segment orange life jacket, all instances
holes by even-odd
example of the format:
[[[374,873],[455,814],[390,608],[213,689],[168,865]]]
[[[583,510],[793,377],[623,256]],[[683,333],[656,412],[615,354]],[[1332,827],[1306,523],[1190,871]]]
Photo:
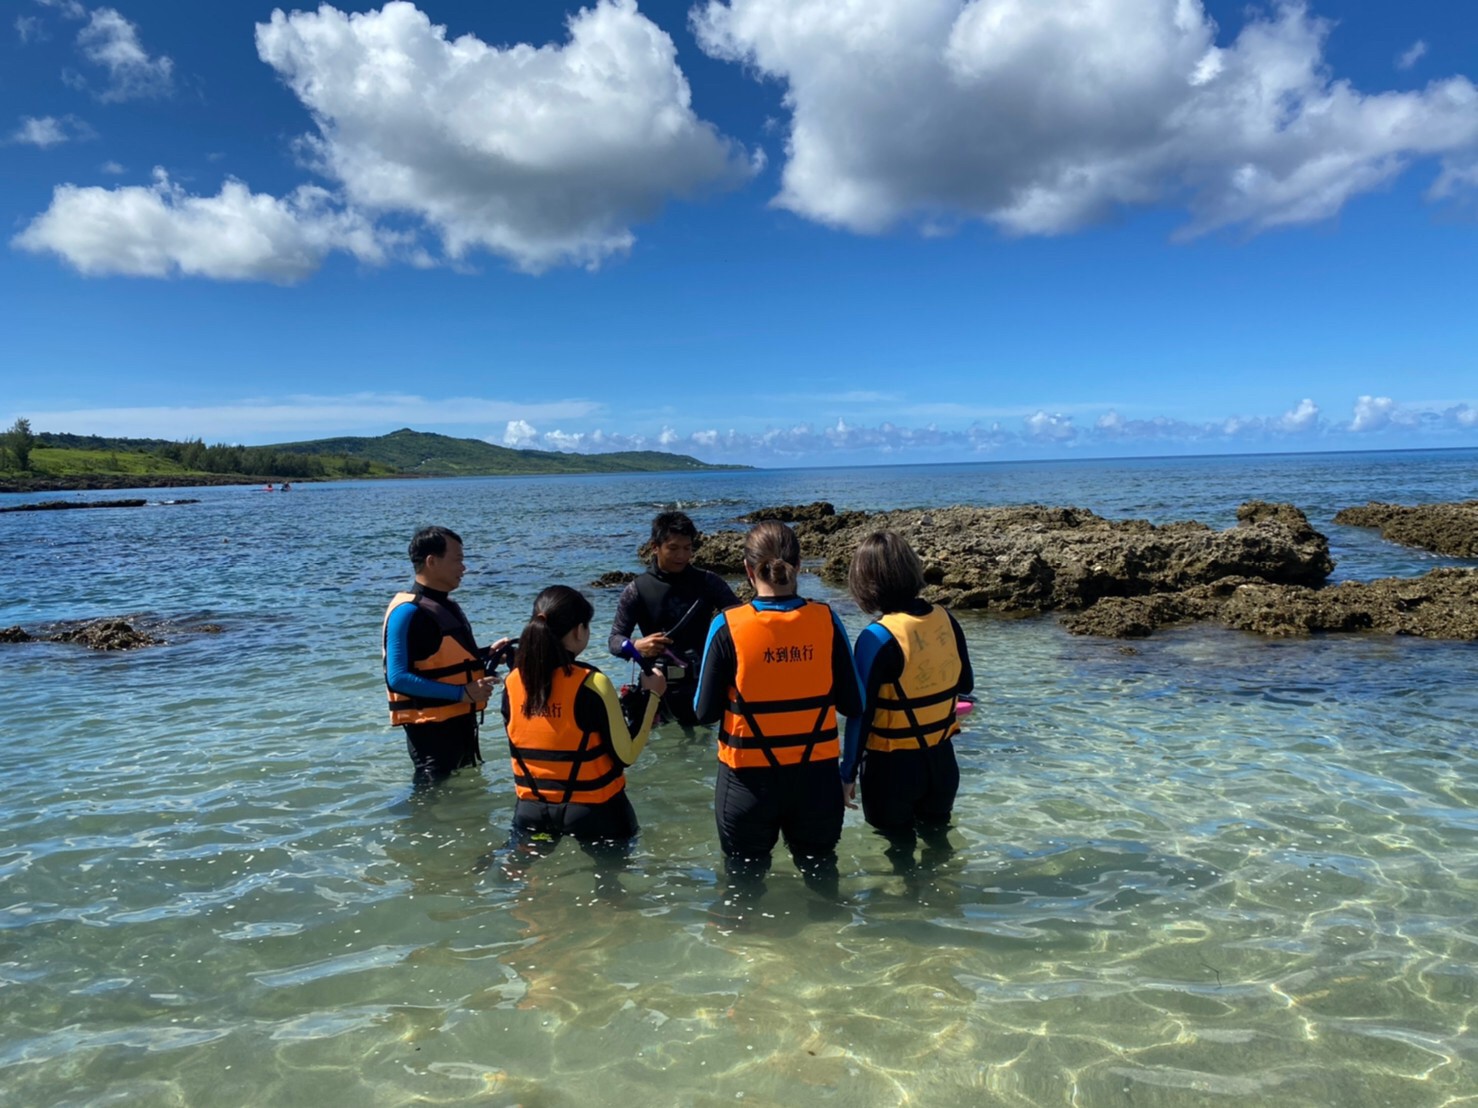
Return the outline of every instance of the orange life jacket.
[[[385,638],[391,612],[401,604],[412,603],[435,620],[442,633],[440,645],[431,656],[411,662],[411,672],[427,679],[457,685],[465,685],[484,676],[484,668],[469,624],[451,609],[418,591],[396,593],[386,610],[382,630],[382,663],[386,652]],[[415,697],[390,689],[387,683],[391,725],[416,724],[443,721],[472,713],[477,709],[471,701],[449,701]]]
[[[936,605],[923,617],[900,612],[888,613],[877,620],[889,631],[903,653],[903,665],[900,678],[879,692],[870,728],[865,738],[865,750],[885,752],[934,746],[960,731],[955,711],[955,698],[962,667],[952,623],[944,609]]]
[[[617,795],[625,789],[624,770],[599,732],[582,730],[575,718],[576,697],[593,667],[575,661],[567,668],[556,669],[545,711],[529,717],[522,710],[529,696],[521,674],[516,668],[509,673],[505,686],[509,704],[507,731],[517,798],[558,804],[573,803],[593,806]]]
[[[758,610],[751,603],[728,609],[725,614],[736,656],[736,677],[728,692],[729,704],[719,728],[719,760],[731,768],[792,765],[838,758],[840,753],[834,696],[833,651],[835,628],[831,611],[824,603],[809,601],[792,610]]]

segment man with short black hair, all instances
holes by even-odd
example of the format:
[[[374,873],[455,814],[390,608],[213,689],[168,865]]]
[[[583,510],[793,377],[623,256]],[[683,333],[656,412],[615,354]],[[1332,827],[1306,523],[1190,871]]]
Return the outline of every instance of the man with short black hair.
[[[692,520],[682,511],[668,511],[655,516],[651,529],[653,557],[648,569],[624,589],[619,599],[608,644],[611,654],[666,663],[667,689],[662,701],[665,717],[678,721],[687,731],[695,725],[693,698],[704,638],[714,614],[739,602],[729,585],[717,574],[692,566],[698,532]]]
[[[383,629],[383,657],[391,721],[404,727],[416,784],[429,784],[444,779],[457,769],[482,763],[478,740],[478,717],[491,695],[496,681],[485,673],[485,651],[477,646],[468,618],[449,595],[459,585],[465,572],[462,538],[448,528],[433,526],[420,529],[411,539],[408,552],[416,575],[414,588],[396,594],[387,609]]]

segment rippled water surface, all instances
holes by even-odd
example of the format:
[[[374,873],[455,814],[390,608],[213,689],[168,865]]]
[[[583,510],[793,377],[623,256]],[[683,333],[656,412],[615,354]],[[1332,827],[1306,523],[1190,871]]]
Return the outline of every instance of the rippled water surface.
[[[285,496],[235,488],[144,494],[199,497],[200,504],[0,516],[0,555],[10,570],[0,625],[137,612],[218,632],[172,631],[167,645],[111,656],[45,642],[0,647],[0,672],[11,695],[0,769],[0,1104],[495,1104],[1198,1105],[1240,1102],[1336,1106],[1473,1104],[1478,1083],[1478,779],[1472,722],[1478,714],[1475,646],[1382,638],[1265,640],[1211,629],[1178,630],[1134,645],[1069,637],[1050,619],[1007,622],[965,614],[981,700],[960,742],[963,784],[948,847],[896,866],[854,813],[841,842],[842,902],[808,892],[782,852],[761,896],[738,898],[725,887],[712,826],[713,739],[661,732],[628,778],[645,831],[626,869],[603,872],[572,843],[527,866],[502,852],[512,793],[498,725],[485,729],[486,766],[415,795],[401,737],[384,724],[378,633],[385,601],[408,577],[403,544],[418,524],[443,521],[465,535],[471,568],[459,596],[484,639],[517,630],[537,589],[628,567],[652,513],[680,502],[709,530],[760,504],[830,499],[840,508],[1040,502],[1084,506],[1108,515],[1229,525],[1244,498],[1291,499],[1331,538],[1341,579],[1422,572],[1443,560],[1331,523],[1337,508],[1371,499],[1413,502],[1474,497],[1478,451],[1434,453],[306,485]],[[864,622],[852,606],[810,577],[802,591],[834,599],[853,631]],[[603,626],[616,594],[591,589]],[[620,681],[625,665],[590,656]]]

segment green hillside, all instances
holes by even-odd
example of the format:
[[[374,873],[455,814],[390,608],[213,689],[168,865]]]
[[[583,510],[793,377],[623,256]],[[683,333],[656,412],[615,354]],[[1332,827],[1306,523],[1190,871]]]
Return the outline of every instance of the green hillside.
[[[274,445],[274,450],[300,454],[332,454],[359,458],[387,466],[402,474],[458,476],[617,472],[662,472],[743,468],[747,467],[709,465],[689,456],[655,451],[574,454],[500,447],[481,440],[457,438],[405,428],[380,437],[345,437]]]
[[[403,429],[380,437],[349,437],[249,447],[224,444],[205,445],[199,438],[181,441],[88,436],[50,432],[37,433],[24,470],[4,450],[0,450],[0,491],[135,487],[398,476],[498,476],[617,472],[654,472],[746,468],[709,465],[691,457],[655,451],[578,454],[509,449],[480,441]]]

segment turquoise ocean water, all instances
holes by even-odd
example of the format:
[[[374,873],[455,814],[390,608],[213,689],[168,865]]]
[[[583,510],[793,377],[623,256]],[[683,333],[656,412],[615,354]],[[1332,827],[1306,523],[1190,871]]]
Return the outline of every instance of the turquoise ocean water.
[[[0,675],[10,697],[0,761],[0,1104],[237,1105],[259,1104],[1044,1105],[1459,1105],[1478,1099],[1478,681],[1478,645],[1368,637],[1266,640],[1209,628],[1180,629],[1134,645],[1068,636],[1051,617],[1009,622],[964,612],[981,698],[959,743],[963,780],[951,848],[896,871],[855,812],[841,841],[842,904],[820,900],[780,854],[762,898],[727,897],[712,827],[713,742],[661,732],[628,778],[644,829],[635,857],[611,882],[571,842],[529,867],[503,864],[511,791],[498,723],[484,729],[485,766],[414,796],[401,735],[385,726],[378,635],[385,601],[409,577],[403,545],[417,525],[441,521],[465,535],[470,569],[459,596],[484,640],[518,630],[539,587],[628,568],[652,513],[677,503],[710,530],[759,505],[829,499],[841,508],[1034,503],[1083,506],[1107,515],[1230,525],[1245,498],[1291,500],[1332,540],[1339,580],[1412,573],[1451,563],[1331,522],[1336,509],[1374,499],[1411,503],[1478,496],[1478,451],[302,485],[286,496],[233,487],[142,494],[199,497],[196,505],[0,516],[0,626],[133,612],[223,627],[129,654],[95,654],[59,644],[0,645]],[[851,630],[864,622],[846,600],[808,576],[802,592],[834,600]],[[590,589],[602,641],[616,593]],[[626,665],[589,653],[620,682]]]

